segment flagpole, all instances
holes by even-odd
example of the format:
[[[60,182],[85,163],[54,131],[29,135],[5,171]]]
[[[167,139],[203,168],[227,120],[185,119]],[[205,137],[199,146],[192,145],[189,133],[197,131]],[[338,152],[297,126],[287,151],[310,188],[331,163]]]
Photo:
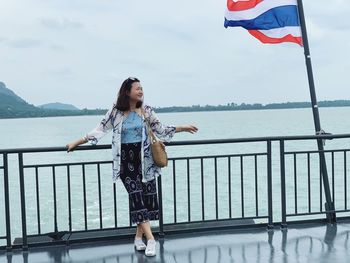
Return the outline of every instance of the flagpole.
[[[311,100],[316,135],[324,133],[324,132],[321,128],[317,101],[314,82],[310,52],[308,40],[304,13],[302,0],[297,0],[299,17],[300,21],[304,51],[305,58],[307,70],[308,78]],[[328,176],[323,144],[323,139],[317,139],[317,143],[319,152],[320,164],[321,171],[324,187],[326,200],[325,207],[326,211],[334,211],[334,204],[332,201],[330,191]],[[327,217],[327,221],[330,223],[336,223],[336,217],[335,212],[326,213]]]

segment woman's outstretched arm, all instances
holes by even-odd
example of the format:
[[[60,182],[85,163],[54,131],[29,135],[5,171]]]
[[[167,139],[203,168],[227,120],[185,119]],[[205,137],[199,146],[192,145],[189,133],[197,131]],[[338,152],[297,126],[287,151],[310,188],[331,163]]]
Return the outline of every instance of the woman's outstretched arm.
[[[175,133],[180,132],[187,132],[194,133],[198,131],[198,128],[192,125],[183,125],[179,126],[169,125],[164,125],[161,123],[154,110],[151,106],[147,105],[146,107],[148,108],[149,112],[149,122],[153,132],[154,132],[159,139],[164,141],[169,142]]]
[[[198,128],[196,126],[192,125],[182,125],[180,126],[176,126],[176,131],[174,132],[189,132],[193,134],[194,133],[198,131]]]
[[[115,110],[115,104],[113,104],[113,105],[107,112],[104,117],[98,124],[96,127],[86,134],[81,138],[66,145],[67,149],[67,152],[71,151],[75,148],[81,144],[83,144],[89,141],[92,145],[96,145],[100,139],[108,133],[113,127],[112,120],[114,116]]]

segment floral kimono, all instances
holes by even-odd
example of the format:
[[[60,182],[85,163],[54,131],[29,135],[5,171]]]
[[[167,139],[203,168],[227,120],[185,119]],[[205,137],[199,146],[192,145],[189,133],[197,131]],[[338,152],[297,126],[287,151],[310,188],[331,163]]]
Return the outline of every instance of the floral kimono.
[[[148,105],[143,105],[144,113],[142,116],[143,123],[142,128],[141,161],[142,159],[142,182],[146,182],[156,178],[161,174],[161,168],[155,165],[152,156],[150,144],[151,142],[148,133],[148,129],[149,125],[157,137],[162,141],[169,142],[175,134],[176,127],[172,125],[168,126],[164,126],[157,117],[152,107]],[[112,108],[108,110],[104,117],[97,126],[83,137],[84,139],[89,141],[92,145],[96,145],[100,139],[110,131],[113,130],[112,143],[112,179],[114,184],[120,177],[121,151],[121,140],[122,126],[124,117],[123,112],[116,108],[116,103],[114,103]]]

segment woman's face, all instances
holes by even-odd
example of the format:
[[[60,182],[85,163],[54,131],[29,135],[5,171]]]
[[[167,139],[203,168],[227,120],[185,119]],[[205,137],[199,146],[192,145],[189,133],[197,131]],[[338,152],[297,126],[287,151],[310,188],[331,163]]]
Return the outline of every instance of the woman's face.
[[[143,97],[143,93],[142,86],[141,87],[140,82],[135,82],[131,84],[133,85],[132,86],[129,95],[130,100],[135,102],[142,101]]]

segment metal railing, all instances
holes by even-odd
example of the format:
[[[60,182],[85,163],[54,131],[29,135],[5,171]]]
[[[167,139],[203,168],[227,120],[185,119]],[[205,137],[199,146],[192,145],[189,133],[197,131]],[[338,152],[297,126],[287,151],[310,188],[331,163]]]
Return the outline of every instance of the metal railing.
[[[158,179],[159,207],[159,222],[154,231],[160,235],[190,231],[261,226],[272,230],[276,224],[284,228],[295,219],[301,221],[327,221],[323,215],[341,213],[345,218],[350,210],[348,206],[347,154],[350,150],[342,143],[333,149],[323,151],[327,162],[327,168],[331,177],[330,183],[332,202],[336,205],[334,210],[330,210],[326,203],[323,209],[324,189],[319,158],[320,152],[314,149],[316,140],[350,139],[350,134],[333,135],[285,136],[213,140],[177,141],[166,144],[170,152],[177,147],[185,149],[198,146],[213,147],[220,154],[185,155],[176,156],[169,153],[169,164]],[[111,176],[103,176],[111,171],[112,162],[108,160],[96,160],[96,154],[110,149],[111,145],[98,145],[94,146],[80,146],[76,148],[78,162],[66,161],[67,157],[49,155],[66,154],[66,147],[56,147],[11,149],[0,150],[2,161],[0,168],[0,175],[3,179],[0,185],[0,193],[4,201],[0,211],[4,216],[4,221],[0,228],[0,240],[5,242],[0,249],[11,249],[52,244],[63,244],[100,239],[113,239],[123,236],[131,236],[133,227],[129,217],[126,191],[119,191],[122,185],[111,184]],[[93,153],[92,160],[81,161],[80,150]],[[13,200],[16,194],[20,194],[17,202]],[[296,145],[308,148],[300,151]],[[292,150],[286,151],[286,143]],[[40,158],[34,154],[45,154]]]

